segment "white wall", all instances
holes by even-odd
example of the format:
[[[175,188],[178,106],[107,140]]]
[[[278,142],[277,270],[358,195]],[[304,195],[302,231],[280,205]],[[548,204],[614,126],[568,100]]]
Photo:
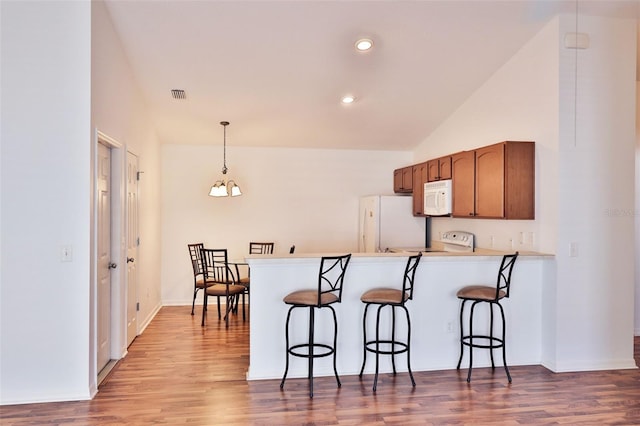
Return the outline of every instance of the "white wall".
[[[635,254],[636,260],[636,306],[635,310],[636,314],[635,331],[635,336],[640,336],[640,82],[636,81],[636,207],[635,211],[636,225],[636,250]]]
[[[531,230],[537,237],[531,248],[555,254],[557,271],[545,284],[547,311],[544,328],[546,337],[545,365],[557,371],[633,367],[633,273],[634,269],[633,218],[634,183],[635,51],[635,20],[618,20],[580,17],[580,31],[589,33],[592,42],[589,49],[577,51],[563,48],[564,34],[575,30],[575,16],[563,16],[550,23],[500,70],[416,150],[416,161],[505,140],[536,140],[536,221],[499,221],[444,219],[434,219],[434,237],[440,229],[465,229],[477,233],[480,246],[488,247],[488,236],[500,233],[500,248],[510,248],[509,238],[517,238],[520,230]],[[574,97],[576,52],[578,56],[577,135],[574,139]],[[569,257],[569,246],[577,243],[578,257]]]
[[[34,2],[0,2],[1,18],[1,102],[2,106],[1,145],[1,222],[0,323],[0,404],[39,401],[89,399],[90,318],[90,142],[92,137],[90,124],[91,6],[89,2]],[[72,247],[72,262],[61,262],[61,246]]]
[[[214,198],[207,195],[211,185],[221,177],[222,159],[222,147],[217,140],[214,146],[189,146],[165,145],[162,149],[162,304],[191,304],[193,292],[193,276],[187,249],[187,243],[204,242],[207,247],[228,248],[230,258],[242,258],[247,254],[249,242],[263,240],[276,242],[275,252],[287,253],[291,245],[296,244],[296,252],[357,252],[358,206],[359,196],[381,193],[390,195],[393,191],[393,169],[411,163],[411,152],[262,148],[227,146],[228,176],[237,181],[243,192],[243,196],[232,198]],[[233,132],[233,122],[228,129],[228,135]]]
[[[160,216],[160,151],[159,142],[148,114],[148,107],[145,103],[119,39],[114,29],[106,8],[102,2],[93,2],[92,89],[92,114],[93,126],[124,145],[124,150],[139,156],[139,169],[143,171],[139,185],[140,246],[136,263],[138,270],[138,299],[140,306],[138,317],[138,326],[145,326],[160,306]],[[124,258],[118,263],[125,265]]]
[[[140,157],[140,166],[148,179],[141,182],[141,202],[140,295],[141,309],[139,323],[143,325],[160,305],[159,265],[159,148],[141,96],[103,5],[97,2],[0,2],[2,51],[1,204],[1,246],[0,291],[1,317],[0,404],[89,399],[96,388],[94,315],[93,311],[95,279],[90,267],[93,247],[92,190],[94,131],[96,126]],[[61,246],[71,246],[73,262],[60,262]]]
[[[557,351],[554,362],[559,371],[608,367],[633,357],[634,261],[633,218],[634,198],[636,21],[580,17],[580,31],[590,35],[591,43],[589,49],[578,51],[560,48],[561,67],[560,71],[561,91],[561,135],[559,149],[559,177],[557,274]],[[575,18],[565,15],[560,21],[561,35],[575,30]],[[578,245],[578,255],[571,258],[569,249],[572,244]],[[577,87],[577,111],[576,104],[573,87]],[[577,86],[575,78],[577,53]]]
[[[437,240],[441,232],[458,229],[475,233],[477,247],[507,250],[529,250],[555,253],[555,239],[557,175],[558,113],[558,63],[557,46],[558,32],[557,24],[547,26],[535,37],[526,44],[483,85],[448,119],[419,146],[415,153],[416,162],[465,150],[469,150],[507,140],[522,141],[534,141],[536,145],[536,196],[535,210],[536,220],[521,220],[513,221],[482,219],[432,218],[432,237]],[[521,241],[520,232],[525,237]]]

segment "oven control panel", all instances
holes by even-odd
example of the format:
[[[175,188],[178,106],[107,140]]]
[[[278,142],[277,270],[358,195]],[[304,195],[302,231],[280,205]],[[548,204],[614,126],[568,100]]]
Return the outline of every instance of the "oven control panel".
[[[454,251],[473,252],[474,246],[474,234],[468,232],[462,231],[447,231],[442,234],[441,242],[444,244],[446,251]]]

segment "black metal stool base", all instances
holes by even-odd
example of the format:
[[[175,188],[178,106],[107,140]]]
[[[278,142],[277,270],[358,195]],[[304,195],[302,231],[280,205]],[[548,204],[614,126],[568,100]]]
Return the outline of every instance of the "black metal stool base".
[[[471,299],[463,299],[460,311],[460,357],[456,369],[460,369],[465,346],[469,348],[469,364],[466,382],[470,383],[472,370],[473,356],[473,348],[486,349],[490,351],[491,366],[494,371],[495,367],[493,352],[494,349],[502,348],[503,362],[504,367],[509,383],[513,382],[508,367],[506,359],[506,347],[505,342],[506,328],[506,324],[503,307],[497,302],[479,301],[477,300],[472,302],[469,320],[469,334],[463,335],[463,315],[465,303]],[[490,335],[485,335],[473,334],[473,318],[475,305],[482,302],[489,303],[490,307]],[[500,310],[502,322],[502,337],[498,338],[493,335],[493,305],[497,305]]]
[[[319,309],[323,307],[309,307],[310,311],[309,324],[309,342],[300,344],[290,345],[289,336],[289,326],[292,309],[299,307],[304,307],[293,305],[288,311],[286,323],[286,365],[284,374],[280,384],[280,389],[283,389],[289,366],[289,355],[308,359],[309,396],[313,399],[313,367],[314,359],[333,355],[333,366],[338,388],[342,386],[337,371],[335,354],[337,341],[337,320],[335,310],[330,305],[324,306],[331,310],[334,322],[334,337],[333,346],[327,344],[314,342],[314,334],[315,308]],[[321,352],[315,350],[320,348]]]
[[[363,346],[363,363],[358,377],[362,377],[366,363],[366,358],[367,352],[375,353],[376,357],[373,391],[376,392],[379,372],[379,355],[391,355],[392,362],[393,374],[397,374],[395,362],[395,355],[405,353],[407,353],[407,363],[408,371],[413,387],[416,386],[410,365],[410,345],[411,325],[408,310],[402,305],[378,305],[376,324],[376,339],[372,340],[366,340],[366,318],[368,309],[371,304],[366,304],[363,316],[363,333],[365,342]],[[386,306],[392,307],[392,335],[391,339],[380,339],[379,335],[380,323],[380,315],[381,309]],[[395,307],[402,308],[406,314],[408,330],[406,343],[395,339]]]

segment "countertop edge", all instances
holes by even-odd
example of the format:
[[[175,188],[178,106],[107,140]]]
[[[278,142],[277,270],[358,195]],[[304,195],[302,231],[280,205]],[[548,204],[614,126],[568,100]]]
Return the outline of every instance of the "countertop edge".
[[[492,258],[514,253],[516,251],[502,251],[478,248],[473,253],[447,252],[429,252],[423,253],[423,260],[463,260],[460,258],[469,258],[469,260],[480,260],[480,258]],[[305,253],[283,254],[259,255],[249,255],[244,258],[249,263],[260,263],[274,261],[312,259],[318,259],[324,256],[341,256],[349,252],[326,252],[324,253]],[[391,261],[397,258],[407,258],[409,253],[363,253],[353,252],[352,259],[360,259],[373,258],[379,261],[387,259]],[[545,258],[550,259],[555,258],[555,254],[551,254],[529,251],[519,251],[519,255],[524,258]]]

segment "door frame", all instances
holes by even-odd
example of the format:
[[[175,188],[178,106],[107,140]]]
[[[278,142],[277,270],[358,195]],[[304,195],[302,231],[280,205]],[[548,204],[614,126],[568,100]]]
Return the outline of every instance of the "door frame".
[[[110,358],[114,361],[122,358],[127,354],[126,335],[126,277],[125,200],[125,163],[126,149],[124,145],[96,128],[93,140],[92,151],[92,219],[91,265],[90,318],[91,347],[90,354],[90,378],[92,382],[90,386],[92,396],[96,394],[98,385],[97,356],[98,345],[97,338],[97,284],[98,280],[97,267],[97,233],[98,229],[97,206],[98,201],[96,188],[97,178],[98,144],[102,144],[111,149],[111,261],[118,265],[116,269],[112,271],[111,282],[111,322],[110,326],[111,336]]]

